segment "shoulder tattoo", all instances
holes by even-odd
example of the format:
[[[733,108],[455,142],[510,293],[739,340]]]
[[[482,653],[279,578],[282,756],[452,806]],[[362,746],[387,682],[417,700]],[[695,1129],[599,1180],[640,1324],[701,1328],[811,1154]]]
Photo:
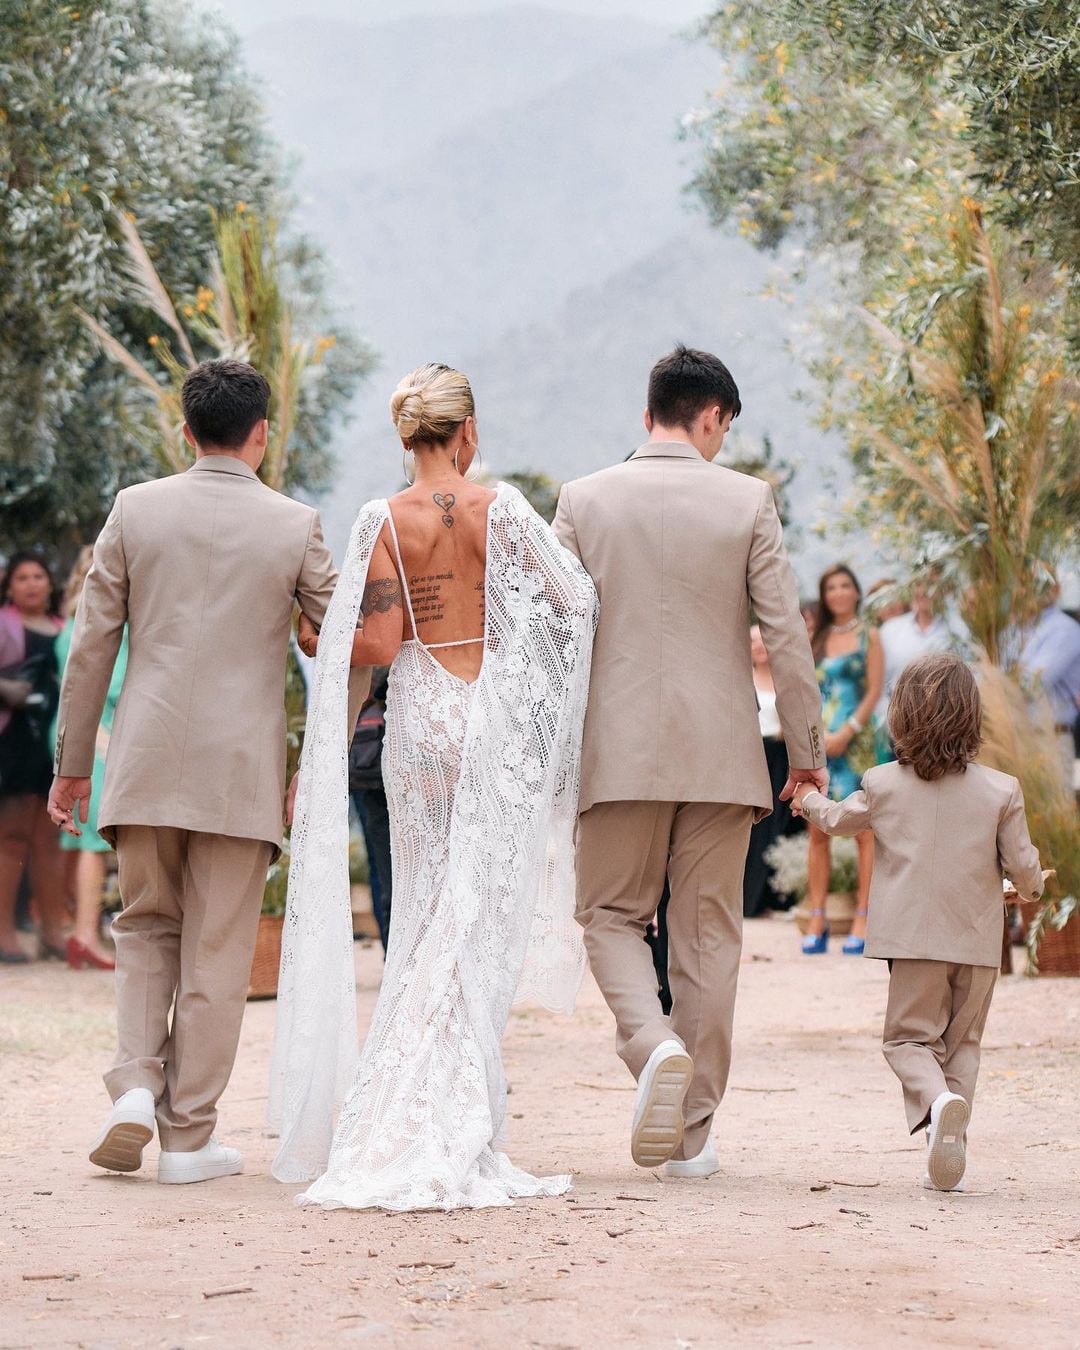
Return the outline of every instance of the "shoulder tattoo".
[[[361,611],[365,617],[375,613],[386,613],[395,607],[402,607],[402,595],[400,581],[396,577],[373,580],[366,585],[362,598]]]

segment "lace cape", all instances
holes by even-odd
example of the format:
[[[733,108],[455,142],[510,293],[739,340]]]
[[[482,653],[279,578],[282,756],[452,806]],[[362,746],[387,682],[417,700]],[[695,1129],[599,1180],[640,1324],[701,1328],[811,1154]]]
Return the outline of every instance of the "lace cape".
[[[555,1011],[571,1014],[586,960],[575,911],[574,832],[577,811],[581,741],[597,612],[596,592],[587,574],[515,488],[500,483],[489,513],[484,657],[469,717],[454,821],[469,835],[453,880],[460,894],[478,890],[512,912],[529,932],[514,1002],[533,1001]],[[358,1056],[353,942],[348,863],[347,688],[351,647],[371,555],[389,511],[385,500],[376,500],[361,509],[351,533],[346,559],[321,632],[296,806],[268,1107],[269,1129],[281,1138],[272,1173],[283,1182],[310,1180],[326,1169],[336,1114],[352,1081]]]

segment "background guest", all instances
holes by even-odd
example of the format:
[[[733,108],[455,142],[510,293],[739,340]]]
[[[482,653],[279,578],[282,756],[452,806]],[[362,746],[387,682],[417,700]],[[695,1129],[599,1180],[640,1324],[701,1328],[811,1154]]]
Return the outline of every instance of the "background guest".
[[[387,800],[382,777],[382,753],[385,734],[385,710],[389,671],[385,666],[373,669],[371,696],[362,710],[350,752],[349,767],[349,788],[360,824],[367,853],[372,904],[384,953],[387,949],[390,926],[393,887],[392,876],[390,834]]]
[[[17,553],[10,559],[0,590],[0,962],[15,963],[29,959],[18,945],[14,921],[16,900],[24,868],[28,867],[32,898],[39,918],[45,955],[64,959],[65,908],[61,858],[57,832],[45,811],[52,775],[50,730],[60,694],[54,642],[62,622],[57,615],[51,575],[41,558],[32,553]]]
[[[751,655],[754,682],[759,708],[759,722],[773,794],[773,813],[752,826],[744,877],[743,916],[754,917],[790,906],[789,898],[773,889],[771,869],[765,860],[765,853],[776,840],[790,832],[794,823],[801,831],[802,826],[792,815],[789,803],[780,800],[779,794],[788,777],[788,757],[776,708],[776,695],[765,646],[756,624],[751,630]]]
[[[75,927],[66,944],[68,964],[74,969],[88,967],[114,969],[114,960],[101,942],[100,915],[106,875],[107,856],[112,848],[97,831],[97,812],[104,784],[105,764],[110,736],[127,666],[128,640],[125,628],[109,685],[95,747],[91,797],[81,835],[76,837],[63,832],[60,837],[61,850],[74,854]],[[57,661],[61,680],[67,660],[79,602],[93,559],[93,546],[86,546],[81,550],[68,581],[64,601],[64,625],[57,639]]]
[[[879,631],[884,661],[884,701],[886,706],[898,679],[904,670],[918,658],[931,652],[945,651],[951,644],[949,629],[942,618],[935,612],[934,593],[929,582],[919,580],[912,583],[910,590],[910,609],[896,616],[885,618],[884,613]]]
[[[879,743],[879,759],[882,763],[892,758],[891,745],[888,732],[888,708],[893,689],[904,670],[918,658],[931,652],[942,652],[948,650],[952,640],[947,625],[935,612],[933,590],[927,581],[917,580],[910,586],[910,607],[906,606],[897,614],[891,613],[888,605],[878,610],[884,666],[884,688],[873,716]]]
[[[908,602],[898,588],[898,583],[895,578],[888,577],[879,579],[870,586],[866,594],[866,599],[875,616],[878,624],[882,625],[894,618],[904,615],[909,610]],[[869,604],[875,597],[886,591],[893,593],[870,606]]]
[[[1050,590],[1048,600],[1026,637],[1020,656],[1020,666],[1027,676],[1039,679],[1053,714],[1065,782],[1070,790],[1074,787],[1076,750],[1073,732],[1080,713],[1080,624],[1059,607],[1060,587],[1055,581]]]
[[[877,747],[870,720],[883,688],[883,658],[879,632],[860,617],[862,593],[855,574],[843,563],[827,569],[820,579],[818,615],[812,642],[822,699],[830,798],[839,801],[858,789],[862,773],[877,762]],[[830,840],[826,834],[811,824],[809,831],[808,892],[811,914],[803,949],[805,954],[821,954],[827,949],[828,933],[825,910],[830,874]],[[858,905],[849,936],[843,946],[844,954],[857,955],[863,953],[874,838],[868,830],[856,836],[859,855]]]

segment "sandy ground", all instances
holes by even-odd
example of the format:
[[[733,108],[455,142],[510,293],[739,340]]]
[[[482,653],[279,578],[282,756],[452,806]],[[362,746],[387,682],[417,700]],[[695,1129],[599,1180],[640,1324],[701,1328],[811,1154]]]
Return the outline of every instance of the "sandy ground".
[[[274,1146],[261,1129],[274,1003],[249,1004],[237,1068],[222,1104],[221,1138],[245,1150],[244,1176],[181,1189],[156,1186],[152,1144],[142,1173],[126,1178],[97,1172],[84,1155],[108,1105],[98,1075],[111,1049],[110,975],[69,972],[55,963],[0,972],[2,1068],[0,1342],[3,1347],[228,1347],[416,1344],[443,1347],[730,1346],[1080,1346],[1080,983],[1011,977],[1000,984],[988,1029],[966,1195],[927,1193],[920,1188],[921,1151],[905,1134],[899,1091],[876,1046],[887,989],[883,965],[839,956],[802,959],[790,924],[763,922],[748,926],[731,1088],[716,1121],[722,1172],[706,1182],[667,1182],[634,1166],[628,1156],[631,1081],[612,1051],[612,1020],[591,982],[573,1022],[529,1010],[514,1014],[506,1039],[515,1161],[535,1172],[575,1172],[570,1198],[525,1202],[506,1210],[411,1216],[299,1210],[268,1172]],[[357,947],[361,1027],[370,1014],[382,965],[377,949]]]

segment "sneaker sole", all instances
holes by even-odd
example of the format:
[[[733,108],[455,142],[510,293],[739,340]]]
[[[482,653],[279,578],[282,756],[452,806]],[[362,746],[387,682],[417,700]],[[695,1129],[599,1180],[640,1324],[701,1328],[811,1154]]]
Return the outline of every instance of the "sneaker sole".
[[[682,1142],[684,1129],[683,1104],[692,1076],[692,1061],[687,1054],[673,1054],[662,1060],[655,1071],[639,1118],[634,1127],[631,1142],[631,1152],[634,1163],[646,1168],[654,1168],[670,1160]]]
[[[128,1173],[139,1170],[142,1165],[142,1152],[153,1136],[152,1127],[136,1122],[119,1122],[108,1129],[100,1143],[89,1154],[90,1163],[107,1170]]]
[[[665,1167],[665,1175],[671,1179],[706,1179],[717,1174],[721,1170],[718,1166],[695,1170],[674,1170],[674,1160],[669,1160]]]
[[[172,1175],[164,1174],[159,1170],[157,1181],[161,1184],[192,1184],[221,1178],[227,1176],[241,1174],[244,1169],[242,1164],[209,1164]]]
[[[964,1100],[954,1100],[946,1103],[941,1112],[927,1162],[927,1172],[934,1186],[940,1190],[950,1190],[956,1187],[964,1175],[966,1167],[966,1151],[963,1138],[970,1116],[969,1108]]]

